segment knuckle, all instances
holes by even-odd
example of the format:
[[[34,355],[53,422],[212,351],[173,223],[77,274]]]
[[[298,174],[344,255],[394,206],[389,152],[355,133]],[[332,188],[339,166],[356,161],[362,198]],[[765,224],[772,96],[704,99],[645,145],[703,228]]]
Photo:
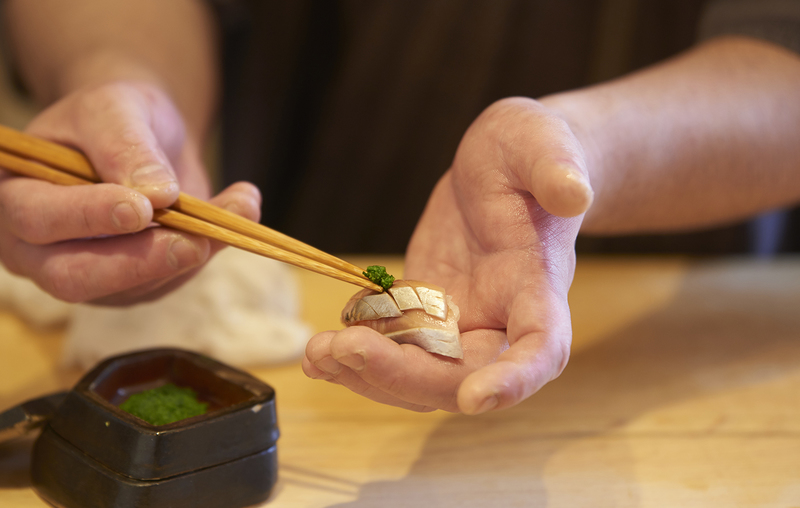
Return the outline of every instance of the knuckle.
[[[138,125],[128,123],[114,133],[118,145],[124,147],[128,150],[133,151],[150,148],[152,141],[148,135],[148,132]]]
[[[91,145],[87,152],[100,173],[156,163],[165,164],[164,153],[169,157],[178,156],[185,140],[185,129],[177,109],[159,88],[139,83],[115,82],[98,86],[75,96],[72,113],[76,129],[86,145]]]
[[[8,211],[7,215],[9,228],[12,233],[25,242],[38,245],[48,243],[50,229],[44,220],[42,215],[27,207],[19,206]]]
[[[142,153],[146,154],[152,149],[150,140],[146,139],[145,134],[135,127],[129,126],[115,133],[115,138],[114,142],[106,145],[105,153],[99,154],[102,159],[101,164],[106,167],[117,168],[122,168],[143,163]]]
[[[128,98],[129,93],[123,83],[110,83],[103,84],[85,93],[77,94],[74,105],[79,115],[91,117],[105,116],[118,110],[120,102]]]
[[[405,379],[402,373],[396,372],[386,377],[384,386],[382,388],[385,392],[398,398],[404,391],[406,386]]]
[[[111,230],[111,225],[106,226],[104,221],[96,213],[97,203],[90,201],[81,201],[78,205],[67,211],[47,204],[36,206],[17,206],[7,211],[6,216],[8,230],[19,239],[33,245],[43,245],[58,241],[96,236]]]
[[[140,282],[147,282],[159,277],[153,273],[151,267],[145,262],[141,260],[136,260],[128,269],[125,274],[126,276],[121,280]],[[162,282],[164,282],[170,279],[163,279]]]
[[[71,303],[79,303],[88,300],[90,296],[90,279],[87,271],[78,266],[68,264],[66,261],[56,258],[43,266],[39,276],[38,283],[46,292],[59,299]]]
[[[139,124],[131,121],[137,116],[136,112],[140,110],[144,102],[133,86],[126,83],[112,83],[101,85],[90,91],[77,96],[75,105],[77,117],[89,120],[104,119],[103,125],[108,125],[109,120],[121,127],[111,132],[107,129],[100,133],[115,138],[119,138],[121,143],[127,143],[134,142],[141,137],[141,129],[134,127]]]
[[[102,229],[98,227],[97,221],[93,213],[92,209],[88,204],[84,203],[79,209],[76,219],[79,223],[78,228],[83,230],[83,234],[77,236],[93,236],[102,233]]]

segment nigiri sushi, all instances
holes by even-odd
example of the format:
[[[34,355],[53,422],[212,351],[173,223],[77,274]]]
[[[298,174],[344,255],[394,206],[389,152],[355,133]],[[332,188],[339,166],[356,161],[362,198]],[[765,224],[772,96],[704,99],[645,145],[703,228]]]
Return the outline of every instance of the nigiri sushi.
[[[408,343],[417,345],[430,352],[454,358],[463,358],[458,325],[459,309],[441,287],[423,282],[411,280],[398,280],[386,291],[379,293],[369,289],[365,289],[355,294],[346,304],[341,315],[342,321],[346,326],[361,325],[370,327],[399,343]]]

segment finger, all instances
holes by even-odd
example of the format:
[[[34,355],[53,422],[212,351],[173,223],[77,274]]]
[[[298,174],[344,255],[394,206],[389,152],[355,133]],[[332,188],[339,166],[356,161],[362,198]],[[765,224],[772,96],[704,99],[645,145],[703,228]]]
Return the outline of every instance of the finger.
[[[210,200],[209,202],[226,210],[258,223],[260,216],[261,194],[255,186],[246,182],[237,182],[228,187]],[[210,253],[212,256],[228,246],[220,241],[212,240],[210,244]]]
[[[562,372],[568,360],[571,341],[571,328],[568,308],[564,305],[550,306],[534,298],[527,298],[524,302],[516,301],[508,325],[509,348],[498,357],[497,361],[477,370],[466,377],[459,388],[457,399],[459,409],[466,414],[478,414],[494,409],[501,409],[512,406],[529,397]],[[544,316],[538,309],[550,309]]]
[[[130,233],[143,230],[152,220],[152,205],[144,195],[119,185],[105,184],[66,187],[26,178],[8,178],[0,182],[0,227],[6,228],[14,235],[29,243],[45,244],[64,240]]]
[[[312,379],[324,380],[328,381],[333,380],[333,375],[328,374],[327,370],[338,372],[336,367],[327,368],[323,370],[315,365],[309,358],[308,354],[306,354],[301,361],[301,367],[306,376]],[[325,354],[317,356],[321,359],[328,357]],[[323,332],[326,333],[336,333],[334,332]]]
[[[504,131],[501,140],[503,159],[508,165],[511,181],[518,179],[522,189],[529,191],[546,211],[556,216],[571,217],[584,213],[589,207],[593,199],[593,192],[589,180],[582,147],[565,121],[552,115],[544,106],[530,99],[512,98],[500,102],[498,107],[513,110],[510,114],[512,126]]]
[[[464,379],[458,391],[457,400],[459,409],[466,414],[479,414],[490,410],[507,408],[517,404],[531,396],[547,383],[556,378],[562,369],[562,348],[555,342],[542,341],[540,337],[532,336],[521,339],[516,347],[512,347],[495,362],[472,373]]]
[[[200,268],[199,266],[188,271],[181,271],[179,275],[153,280],[127,290],[123,292],[92,300],[95,303],[106,305],[117,305],[126,304],[131,301],[147,301],[154,300],[174,290],[190,279]],[[240,182],[231,185],[209,201],[212,203],[257,222],[260,214],[261,194],[255,186],[246,182]],[[217,241],[210,241],[209,258],[227,245]]]
[[[231,185],[210,200],[211,203],[255,222],[260,220],[261,205],[262,201],[261,194],[258,188],[254,185],[248,182],[238,182]]]
[[[394,397],[367,383],[348,367],[342,366],[329,356],[323,359],[325,367],[337,372],[333,374],[328,374],[309,362],[308,358],[304,358],[302,364],[304,373],[313,379],[318,379],[342,385],[357,394],[376,402],[417,412],[429,412],[437,410],[438,408],[411,403]]]
[[[133,303],[140,303],[154,301],[171,292],[178,288],[190,280],[203,266],[199,266],[186,271],[179,272],[179,274],[153,280],[125,290],[89,300],[87,300],[87,303],[106,306],[127,306]]]
[[[136,234],[97,239],[72,241],[43,246],[32,245],[18,240],[9,235],[3,235],[2,258],[10,270],[20,275],[30,278],[51,295],[69,302],[82,302],[94,300],[142,286],[148,283],[158,283],[185,273],[203,264],[208,258],[210,249],[208,240],[177,232],[164,228],[154,227]]]
[[[182,192],[197,197],[197,198],[207,200],[211,198],[212,186],[207,169],[206,169],[200,149],[196,140],[190,136],[187,135],[184,140],[180,155],[177,160],[171,158]]]
[[[450,367],[458,367],[458,360],[445,360],[441,357],[437,357],[416,346],[406,344],[401,345],[369,328],[363,327],[350,327],[341,331],[331,339],[330,352],[332,359],[348,367],[367,383],[396,398],[427,406],[440,408],[452,411],[457,409],[455,405],[455,394],[464,372]],[[343,379],[337,378],[340,383],[349,387]]]
[[[315,335],[309,342],[302,364],[303,371],[309,377],[333,382],[344,386],[357,394],[379,403],[402,408],[418,412],[429,412],[438,408],[406,401],[393,396],[368,383],[349,367],[343,365],[337,361],[329,354],[330,341],[338,332],[328,331]],[[308,358],[317,358],[314,363]]]
[[[27,129],[29,133],[79,148],[85,153],[103,181],[121,184],[141,192],[152,202],[154,208],[168,207],[177,197],[180,189],[169,156],[178,157],[185,137],[184,127],[178,112],[165,95],[152,87],[127,84],[111,84],[77,94],[51,107],[36,118]]]
[[[494,359],[503,348],[500,342],[505,343],[504,334],[487,332],[483,341],[463,341],[465,361],[432,354],[416,346],[408,344],[399,344],[369,328],[357,326],[345,329],[331,337],[330,354],[333,359],[349,368],[368,384],[395,398],[424,406],[457,411],[456,394],[459,384],[468,373],[485,363]],[[348,380],[336,378],[343,384]]]

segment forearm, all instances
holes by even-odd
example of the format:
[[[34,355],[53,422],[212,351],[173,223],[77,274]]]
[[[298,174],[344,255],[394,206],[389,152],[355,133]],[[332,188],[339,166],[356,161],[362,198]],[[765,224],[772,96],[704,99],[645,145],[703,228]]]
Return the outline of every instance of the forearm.
[[[18,67],[24,79],[36,97],[46,105],[79,88],[116,80],[134,80],[155,83],[166,90],[181,111],[192,134],[198,139],[204,138],[212,116],[216,92],[216,36],[211,14],[202,1],[188,0],[67,0],[9,0],[4,4],[7,26]]]
[[[723,223],[800,200],[800,98],[797,91],[800,84],[800,57],[776,46],[747,38],[714,40],[672,60],[615,81],[577,91],[542,98],[542,102],[564,117],[583,145],[596,198],[584,221],[582,232],[602,234],[677,230]]]

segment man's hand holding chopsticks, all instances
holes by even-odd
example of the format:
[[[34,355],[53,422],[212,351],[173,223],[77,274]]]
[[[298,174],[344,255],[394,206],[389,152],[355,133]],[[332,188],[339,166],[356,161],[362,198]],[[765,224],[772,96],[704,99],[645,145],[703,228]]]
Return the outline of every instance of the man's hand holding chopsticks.
[[[173,203],[181,190],[204,199],[210,196],[210,186],[201,161],[198,148],[187,132],[180,114],[166,93],[152,84],[116,82],[79,90],[56,102],[34,119],[26,130],[31,134],[79,149],[88,157],[104,184],[67,187],[4,174],[0,180],[0,259],[9,270],[30,278],[51,294],[66,301],[123,304],[152,299],[173,289],[189,278],[220,246],[205,239],[163,228],[150,227],[154,208],[163,208]],[[216,204],[252,219],[259,219],[260,193],[251,184],[235,184],[212,200]]]

